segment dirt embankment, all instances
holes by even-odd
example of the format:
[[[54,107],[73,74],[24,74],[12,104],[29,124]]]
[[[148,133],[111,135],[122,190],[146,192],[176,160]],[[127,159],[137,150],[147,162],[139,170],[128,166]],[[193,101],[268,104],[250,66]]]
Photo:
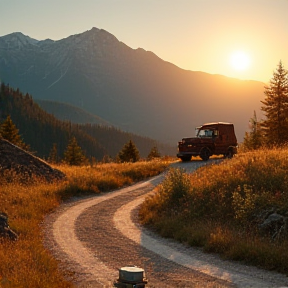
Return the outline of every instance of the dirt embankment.
[[[9,178],[18,177],[23,181],[28,180],[34,177],[43,179],[47,181],[60,180],[65,178],[65,174],[58,170],[53,168],[47,163],[41,159],[1,138],[0,140],[0,176],[7,176],[5,177],[9,182]]]

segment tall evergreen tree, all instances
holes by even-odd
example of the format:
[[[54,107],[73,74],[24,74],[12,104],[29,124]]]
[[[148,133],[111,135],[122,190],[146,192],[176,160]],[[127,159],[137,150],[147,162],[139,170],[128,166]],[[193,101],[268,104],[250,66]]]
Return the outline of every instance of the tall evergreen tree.
[[[57,145],[58,144],[54,143],[52,148],[49,154],[48,161],[51,163],[55,164],[59,162],[58,153]]]
[[[286,143],[288,140],[288,81],[287,74],[288,76],[288,71],[284,69],[281,61],[280,61],[276,70],[274,73],[269,86],[265,86],[264,94],[266,95],[265,99],[261,102],[265,105],[260,108],[265,112],[266,119],[262,123],[263,132],[268,145],[280,145]]]
[[[66,150],[64,153],[64,162],[70,165],[74,165],[78,166],[84,163],[85,159],[84,153],[83,152],[80,146],[79,146],[75,137],[72,137],[70,140]]]
[[[19,131],[16,126],[13,122],[9,114],[6,119],[2,124],[0,127],[0,133],[2,137],[10,142],[15,145],[25,150],[29,150],[29,146],[24,143],[19,133]]]
[[[125,144],[121,151],[119,152],[118,156],[121,162],[135,162],[139,161],[140,158],[138,149],[137,148],[131,139],[129,142]]]
[[[157,146],[153,146],[155,147],[152,147],[147,157],[148,160],[151,160],[155,158],[159,158],[160,156],[160,154],[158,150]]]
[[[250,120],[249,122],[250,132],[246,132],[244,138],[243,145],[245,149],[250,150],[254,150],[260,148],[262,145],[262,130],[260,124],[260,123],[257,119],[256,111],[254,111],[254,115],[253,116]]]

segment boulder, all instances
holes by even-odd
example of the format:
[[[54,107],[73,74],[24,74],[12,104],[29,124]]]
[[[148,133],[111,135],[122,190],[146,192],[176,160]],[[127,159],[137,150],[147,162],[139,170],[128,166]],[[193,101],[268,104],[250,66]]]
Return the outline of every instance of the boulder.
[[[260,231],[266,234],[269,234],[273,240],[276,239],[283,238],[287,237],[288,233],[288,217],[282,215],[274,211],[270,214],[267,214],[267,215],[263,221],[263,222],[258,225]]]
[[[0,213],[0,237],[3,238],[9,239],[13,241],[19,240],[18,239],[18,235],[9,227],[8,222],[8,216],[4,213]]]

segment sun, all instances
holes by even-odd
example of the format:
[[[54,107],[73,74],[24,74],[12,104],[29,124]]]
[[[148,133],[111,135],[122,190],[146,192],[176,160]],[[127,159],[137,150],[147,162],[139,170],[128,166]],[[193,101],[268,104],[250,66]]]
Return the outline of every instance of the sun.
[[[243,71],[248,69],[250,65],[250,58],[248,54],[242,51],[236,51],[232,53],[230,57],[230,64],[234,70]]]

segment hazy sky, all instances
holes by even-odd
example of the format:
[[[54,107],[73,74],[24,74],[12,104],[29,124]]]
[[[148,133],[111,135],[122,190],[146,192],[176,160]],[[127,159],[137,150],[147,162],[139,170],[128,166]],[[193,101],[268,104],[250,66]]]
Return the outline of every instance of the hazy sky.
[[[93,27],[104,29],[114,35],[120,41],[135,49],[139,47],[153,52],[161,58],[185,69],[229,76],[244,79],[259,80],[265,82],[269,81],[280,60],[284,63],[284,68],[288,69],[288,0],[76,0],[0,0],[0,37],[15,32],[20,32],[33,38],[40,40],[49,38],[55,40],[60,39],[89,30]],[[242,55],[235,59],[236,63],[232,64],[231,55],[236,51],[241,51]]]

